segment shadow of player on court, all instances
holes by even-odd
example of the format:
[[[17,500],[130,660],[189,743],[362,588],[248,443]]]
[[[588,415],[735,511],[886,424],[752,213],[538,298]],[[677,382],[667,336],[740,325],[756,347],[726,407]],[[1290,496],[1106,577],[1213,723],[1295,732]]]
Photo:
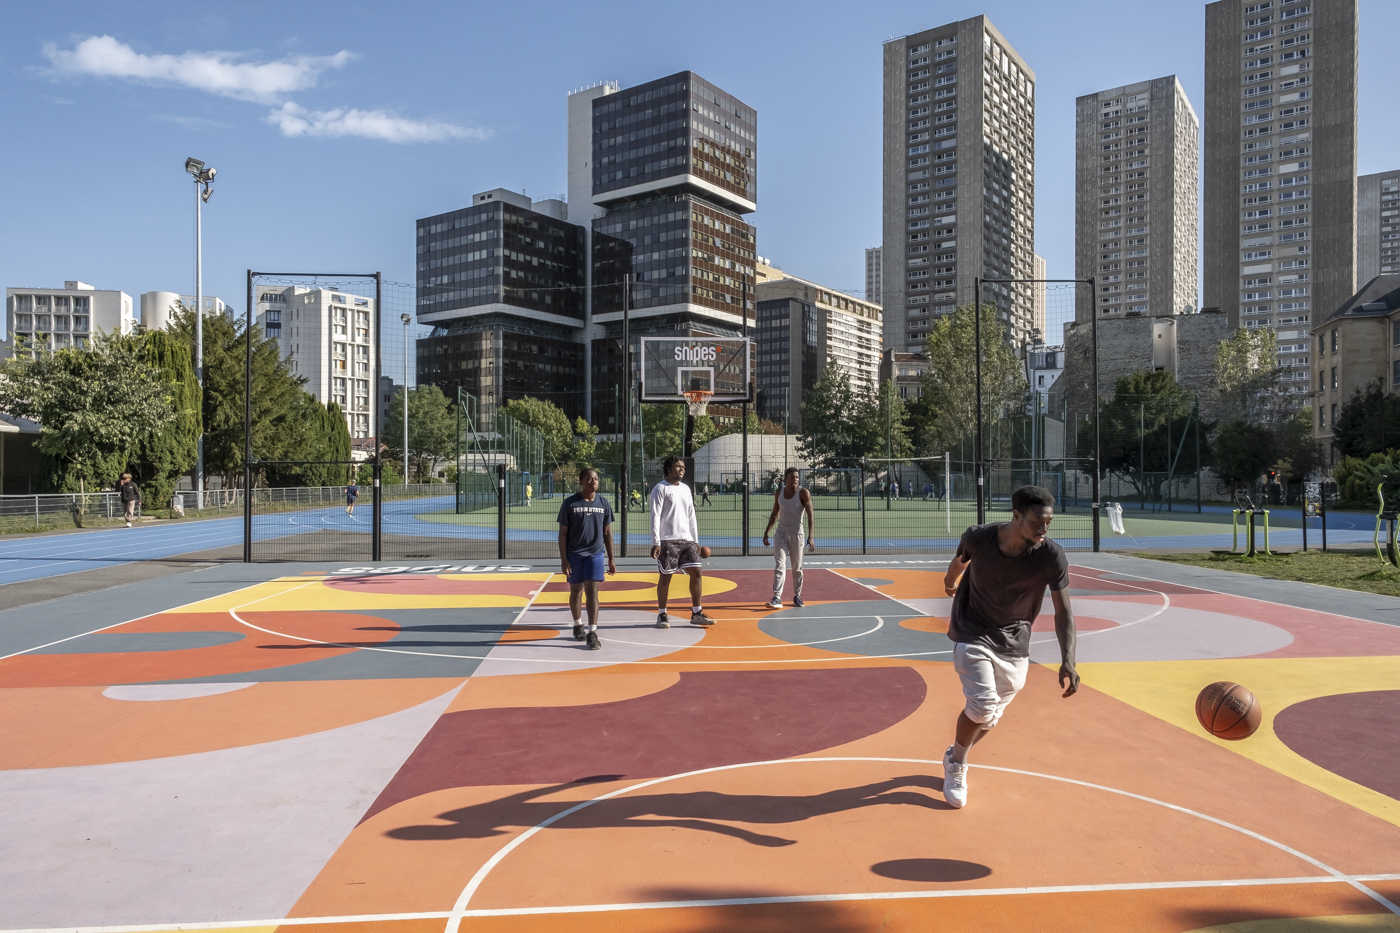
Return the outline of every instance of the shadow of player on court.
[[[780,847],[796,844],[795,840],[748,830],[728,823],[773,824],[796,823],[814,817],[876,806],[914,806],[929,809],[951,809],[944,801],[908,787],[942,792],[942,778],[925,775],[912,775],[806,796],[720,793],[708,791],[628,795],[601,801],[559,821],[555,826],[567,829],[632,827],[641,828],[674,827],[726,835],[757,846]],[[387,837],[409,841],[428,841],[488,837],[506,834],[516,827],[531,828],[579,802],[540,799],[580,783],[574,782],[520,792],[494,801],[441,813],[442,824],[406,826],[386,831]],[[617,778],[609,775],[585,780],[590,783]]]

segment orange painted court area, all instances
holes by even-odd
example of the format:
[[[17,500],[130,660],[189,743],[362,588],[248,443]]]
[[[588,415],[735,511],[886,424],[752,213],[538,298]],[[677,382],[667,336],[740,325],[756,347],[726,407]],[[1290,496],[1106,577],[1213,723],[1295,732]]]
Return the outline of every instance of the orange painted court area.
[[[1400,929],[1400,749],[1400,627],[1189,586],[1167,579],[1073,566],[1070,592],[1079,626],[1080,694],[1062,699],[1052,619],[1036,621],[1027,687],[973,754],[966,810],[944,803],[941,759],[964,699],[951,660],[941,568],[870,561],[807,569],[805,606],[770,610],[771,567],[706,570],[704,607],[719,623],[709,630],[686,625],[684,586],[673,587],[673,628],[655,629],[654,574],[636,561],[602,586],[601,651],[572,640],[565,581],[542,566],[471,572],[242,572],[182,603],[130,619],[120,603],[84,603],[79,634],[44,643],[45,607],[20,610],[35,646],[0,657],[0,931],[209,929],[443,933],[498,931],[896,930],[1285,931]],[[1217,679],[1245,683],[1265,709],[1258,734],[1233,744],[1208,737],[1193,718],[1196,692]]]

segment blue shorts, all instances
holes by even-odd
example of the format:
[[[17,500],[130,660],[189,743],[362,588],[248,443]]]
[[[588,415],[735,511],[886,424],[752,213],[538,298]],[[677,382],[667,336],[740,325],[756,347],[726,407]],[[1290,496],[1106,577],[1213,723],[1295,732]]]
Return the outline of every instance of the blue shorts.
[[[591,554],[568,552],[568,558],[570,569],[569,584],[578,584],[589,581],[604,581],[606,565],[604,549]]]

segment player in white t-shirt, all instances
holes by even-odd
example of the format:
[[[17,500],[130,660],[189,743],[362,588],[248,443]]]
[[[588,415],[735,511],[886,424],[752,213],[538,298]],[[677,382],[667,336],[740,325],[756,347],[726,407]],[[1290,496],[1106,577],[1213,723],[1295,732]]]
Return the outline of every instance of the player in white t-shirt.
[[[653,544],[650,555],[658,562],[659,577],[657,587],[658,615],[656,627],[669,628],[670,622],[666,612],[671,576],[681,570],[690,576],[691,612],[690,624],[700,626],[711,626],[716,621],[705,614],[702,608],[702,592],[701,559],[710,557],[710,548],[699,546],[695,509],[691,491],[682,481],[685,471],[683,458],[672,455],[663,461],[664,480],[653,487],[649,496]]]

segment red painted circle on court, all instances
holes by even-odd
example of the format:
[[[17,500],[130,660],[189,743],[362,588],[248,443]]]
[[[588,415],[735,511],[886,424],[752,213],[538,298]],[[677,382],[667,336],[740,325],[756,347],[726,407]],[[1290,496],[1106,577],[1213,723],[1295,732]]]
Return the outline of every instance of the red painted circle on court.
[[[1289,706],[1274,718],[1274,731],[1287,746],[1301,756],[1334,773],[1400,801],[1400,745],[1393,740],[1400,732],[1400,690],[1343,694],[1316,698]]]

